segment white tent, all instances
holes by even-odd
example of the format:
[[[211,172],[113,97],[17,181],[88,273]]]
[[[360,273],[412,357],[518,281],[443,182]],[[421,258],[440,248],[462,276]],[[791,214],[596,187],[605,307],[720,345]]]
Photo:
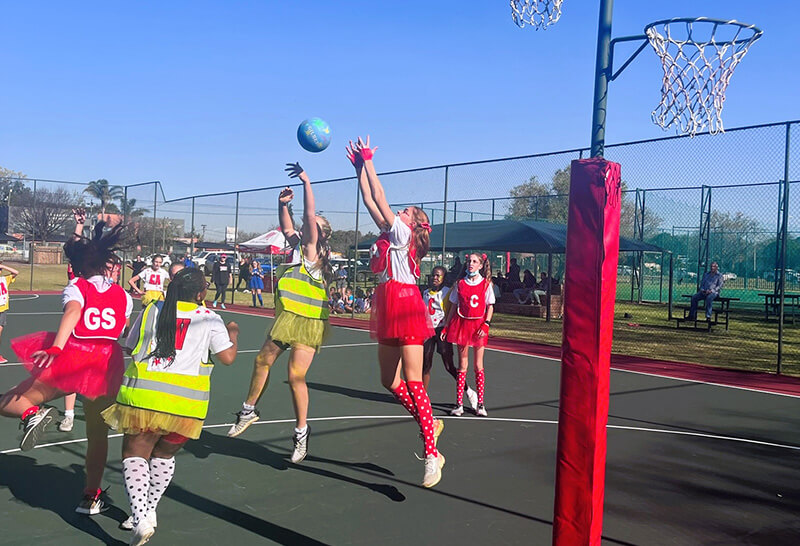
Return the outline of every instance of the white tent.
[[[238,245],[240,251],[247,252],[269,254],[282,254],[291,250],[283,233],[280,229],[275,229],[242,243]]]

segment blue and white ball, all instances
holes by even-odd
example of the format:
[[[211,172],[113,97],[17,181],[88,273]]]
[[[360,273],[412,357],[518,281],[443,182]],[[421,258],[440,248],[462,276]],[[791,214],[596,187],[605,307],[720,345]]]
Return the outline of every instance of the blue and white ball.
[[[315,117],[303,121],[298,128],[297,134],[298,142],[305,150],[315,153],[323,151],[329,146],[331,139],[331,133],[329,125],[323,120]]]

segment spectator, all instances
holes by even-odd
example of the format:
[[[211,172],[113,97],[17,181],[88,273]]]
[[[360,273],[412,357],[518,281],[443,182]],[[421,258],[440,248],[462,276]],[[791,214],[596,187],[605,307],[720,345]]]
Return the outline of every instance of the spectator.
[[[196,265],[189,254],[185,254],[183,259],[182,261],[184,268],[194,268],[197,266]]]
[[[551,283],[550,279],[545,272],[540,272],[540,282],[536,286],[532,293],[534,301],[536,305],[541,305],[541,296],[546,296],[551,290]]]
[[[366,302],[367,302],[364,291],[360,288],[356,288],[355,295],[355,299],[354,304],[356,313],[363,313],[367,312],[366,309]]]
[[[518,288],[513,290],[513,294],[519,304],[525,304],[531,302],[531,297],[534,293],[536,288],[536,281],[534,276],[529,269],[525,269],[523,277],[523,288]],[[539,305],[539,297],[534,296],[537,305]]]
[[[457,276],[461,274],[463,269],[463,266],[461,261],[460,256],[457,255],[450,269],[449,270],[450,273],[453,273],[457,275]]]
[[[218,260],[214,264],[212,272],[212,280],[215,284],[216,292],[213,302],[213,307],[216,308],[219,299],[221,299],[221,308],[226,310],[225,301],[228,284],[232,284],[232,265],[226,254],[221,254]]]
[[[354,298],[351,287],[347,287],[344,294],[343,298],[344,308],[344,312],[350,313],[353,312],[354,306]]]
[[[515,288],[519,288],[521,284],[520,277],[520,267],[517,263],[516,258],[511,258],[509,268],[506,277],[508,283],[510,287]]]
[[[712,315],[712,308],[713,302],[719,295],[724,283],[724,279],[718,270],[718,264],[712,261],[710,271],[704,275],[700,284],[700,289],[692,296],[689,316],[688,320],[696,320],[698,303],[703,299],[705,302],[705,308],[706,320],[710,320]]]
[[[131,265],[132,273],[132,277],[137,277],[144,269],[147,265],[140,255],[137,254],[136,258],[132,261]],[[139,279],[137,279],[136,283],[136,288],[141,288]],[[133,287],[128,291],[133,294]]]
[[[348,273],[347,269],[344,265],[340,265],[336,273],[336,287],[339,292],[343,292],[347,285],[347,281]]]
[[[251,275],[250,264],[250,260],[246,257],[242,256],[239,261],[239,275],[237,284],[235,288],[238,291],[240,286],[244,281],[245,288],[245,292],[247,292]]]

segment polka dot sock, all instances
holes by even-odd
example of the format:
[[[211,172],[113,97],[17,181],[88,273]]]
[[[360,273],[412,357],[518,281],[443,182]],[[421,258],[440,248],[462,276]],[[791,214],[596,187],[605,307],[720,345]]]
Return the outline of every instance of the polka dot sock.
[[[459,371],[457,377],[456,400],[456,406],[463,406],[463,394],[465,389],[466,377],[466,372]]]
[[[147,501],[147,512],[155,512],[159,501],[169,485],[174,474],[175,466],[175,461],[174,457],[168,459],[152,457],[149,464],[150,470],[150,486]]]
[[[419,424],[419,419],[416,407],[412,398],[409,393],[405,382],[401,381],[395,389],[390,389],[393,395],[414,418]]]
[[[417,413],[419,417],[418,421],[423,437],[425,448],[425,456],[438,456],[434,438],[433,418],[430,400],[422,382],[420,381],[407,381],[416,407]]]
[[[150,485],[150,467],[146,459],[139,457],[129,457],[122,460],[125,486],[129,501],[135,525],[144,519],[147,511],[148,492]]]
[[[484,402],[485,376],[484,369],[478,370],[476,368],[475,372],[476,384],[476,388],[478,396],[478,404],[483,406]]]

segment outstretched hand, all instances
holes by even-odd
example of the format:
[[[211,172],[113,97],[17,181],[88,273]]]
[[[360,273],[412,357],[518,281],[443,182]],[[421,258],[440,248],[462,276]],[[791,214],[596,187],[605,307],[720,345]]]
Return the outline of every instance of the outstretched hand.
[[[279,196],[279,202],[281,203],[288,204],[293,198],[293,190],[289,187],[287,187],[283,190],[282,190]]]
[[[302,168],[299,163],[286,163],[287,166],[285,170],[290,178],[298,178],[304,182],[309,182],[309,179],[303,168]]]
[[[72,210],[73,216],[77,224],[85,224],[86,218],[86,211],[84,207],[79,207]]]
[[[348,159],[354,167],[359,168],[363,165],[363,161],[356,145],[350,139],[349,144],[346,148],[346,155]]]
[[[359,136],[357,140],[356,146],[359,154],[362,160],[365,161],[372,160],[375,152],[378,148],[376,145],[373,149],[370,143],[370,137],[368,134],[365,141]]]

